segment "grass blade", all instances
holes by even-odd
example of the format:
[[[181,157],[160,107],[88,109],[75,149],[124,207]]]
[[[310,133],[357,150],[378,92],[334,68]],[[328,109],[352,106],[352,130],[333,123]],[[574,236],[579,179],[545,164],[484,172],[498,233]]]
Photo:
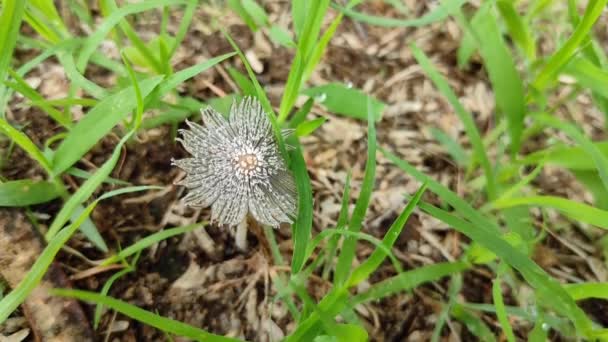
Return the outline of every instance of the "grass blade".
[[[512,156],[515,156],[518,151],[521,144],[521,138],[524,126],[525,108],[525,100],[523,84],[516,67],[510,52],[505,43],[495,18],[492,12],[488,11],[487,15],[483,16],[476,27],[477,30],[476,35],[479,41],[479,49],[490,78],[493,88],[497,107],[505,117],[508,124],[508,129],[511,140],[511,148]]]
[[[460,232],[494,253],[502,260],[519,271],[528,283],[537,290],[537,295],[551,300],[542,301],[544,304],[552,308],[557,312],[569,318],[574,324],[579,332],[586,336],[592,336],[593,332],[591,322],[584,313],[555,279],[551,278],[548,274],[528,257],[499,236],[492,230],[485,226],[474,225],[451,214],[445,211],[430,205],[420,202],[419,207],[432,216],[449,225],[456,230]]]
[[[10,64],[14,49],[19,33],[26,3],[25,1],[15,0],[4,0],[2,3],[2,11],[0,14],[0,22],[3,23],[0,27],[0,51],[3,51],[0,54],[0,93],[3,93],[5,87],[3,83],[6,77],[7,70]],[[6,104],[2,101],[0,109],[0,118],[5,119],[4,107]]]
[[[324,85],[303,90],[302,93],[311,97],[317,98],[319,102],[331,112],[358,119],[367,120],[368,114],[368,103],[371,103],[371,110],[375,121],[380,121],[385,104],[371,96],[367,95],[361,91],[344,85],[340,83],[330,83]]]
[[[426,184],[423,184],[418,190],[395,221],[392,224],[382,240],[382,244],[389,250],[390,250],[400,234],[405,225],[406,222],[420,200],[426,189]],[[384,260],[386,256],[385,251],[376,248],[369,258],[355,269],[347,282],[348,287],[354,286],[370,276],[370,274],[376,270]]]
[[[504,0],[500,0],[495,3],[505,23],[514,42],[519,45],[521,49],[524,53],[528,60],[533,61],[536,59],[536,51],[534,39],[529,27],[524,19],[518,14],[513,2]]]
[[[578,202],[554,196],[532,196],[528,197],[512,198],[501,199],[494,202],[493,207],[498,209],[524,205],[533,205],[548,208],[553,208],[558,210],[567,216],[575,220],[591,224],[604,229],[608,229],[608,211],[603,210]]]
[[[175,320],[169,319],[142,309],[135,306],[119,300],[92,292],[78,290],[60,289],[55,289],[50,291],[55,296],[69,297],[101,304],[119,312],[126,316],[168,333],[190,338],[199,341],[221,342],[226,341],[240,341],[240,340],[212,334],[206,331]]]
[[[492,295],[494,304],[496,308],[496,314],[499,322],[502,328],[503,332],[506,336],[508,342],[515,342],[516,340],[510,323],[506,312],[502,292],[500,276],[493,280],[492,289]]]
[[[590,0],[583,16],[573,33],[564,44],[552,55],[533,81],[531,86],[542,92],[553,79],[557,73],[570,59],[575,53],[583,41],[587,38],[590,31],[596,21],[600,16],[606,6],[607,0]]]
[[[487,155],[479,132],[471,114],[466,111],[445,79],[432,64],[429,58],[415,45],[410,45],[412,52],[417,61],[441,93],[443,94],[454,109],[465,127],[465,130],[470,141],[473,146],[474,156],[481,164],[486,180],[486,190],[489,198],[492,199],[496,197],[496,187],[494,173]]]
[[[47,202],[61,196],[61,193],[54,183],[43,181],[36,181],[28,179],[23,180],[11,181],[0,184],[0,207],[22,207],[30,205],[38,204]]]
[[[137,242],[122,250],[117,254],[106,259],[100,264],[103,266],[118,262],[159,242],[168,239],[168,238],[186,233],[198,228],[202,228],[206,223],[197,223],[195,224],[163,230],[145,237],[137,241]]]
[[[599,150],[597,146],[592,143],[576,126],[563,122],[558,119],[545,114],[534,115],[535,120],[547,126],[553,127],[561,130],[578,143],[592,159],[596,167],[605,188],[608,190],[608,158]]]
[[[297,148],[290,152],[295,180],[298,193],[298,215],[293,225],[292,232],[294,249],[291,268],[292,274],[297,274],[301,269],[304,264],[307,247],[311,235],[313,214],[312,205],[312,190],[307,168],[302,152],[300,144],[294,138],[292,145]]]
[[[447,0],[445,1],[441,1],[435,10],[426,14],[419,18],[406,20],[407,19],[397,19],[374,16],[361,13],[348,8],[337,5],[333,5],[343,13],[355,20],[367,23],[372,25],[384,27],[419,27],[428,25],[445,19],[460,8],[467,0]]]
[[[46,240],[50,241],[59,231],[68,220],[76,208],[90,197],[95,190],[110,174],[118,160],[123,145],[132,134],[125,135],[115,148],[111,156],[93,175],[93,176],[86,180],[78,190],[68,199],[51,224],[45,236]],[[98,241],[98,245],[103,251],[107,251],[107,246],[97,231],[95,231],[93,236],[87,236],[91,239]]]
[[[447,276],[464,271],[470,267],[468,263],[461,261],[456,262],[438,263],[433,265],[423,266],[384,280],[371,286],[368,290],[355,296],[351,301],[351,303],[357,304],[380,299],[399,292],[410,290],[426,282],[435,281]]]
[[[370,201],[375,179],[376,163],[376,133],[373,113],[370,109],[368,112],[368,135],[367,158],[365,169],[364,177],[360,193],[358,198],[350,221],[348,225],[348,231],[353,232],[359,232],[361,228]],[[355,256],[356,243],[356,239],[352,237],[347,237],[343,242],[342,247],[335,270],[334,284],[343,284],[351,269],[353,260]],[[368,108],[372,105],[368,101]]]
[[[38,148],[30,139],[28,136],[11,126],[6,120],[0,119],[0,132],[4,133],[7,136],[20,147],[34,160],[49,174],[52,174],[52,169],[50,164],[48,160]]]
[[[131,111],[137,107],[136,93],[133,87],[129,87],[121,91],[102,100],[86,114],[84,118],[75,125],[66,138],[59,146],[56,151],[53,158],[53,174],[58,175],[68,169],[81,158],[85,153],[102,139],[117,124]],[[162,79],[162,76],[157,76],[138,82],[143,97],[147,96]]]
[[[104,21],[93,34],[88,37],[83,45],[79,56],[76,62],[76,66],[80,72],[84,71],[89,60],[96,49],[102,42],[113,28],[125,17],[129,15],[165,6],[187,3],[183,0],[149,0],[144,2],[130,4],[122,7],[115,11],[109,16]]]

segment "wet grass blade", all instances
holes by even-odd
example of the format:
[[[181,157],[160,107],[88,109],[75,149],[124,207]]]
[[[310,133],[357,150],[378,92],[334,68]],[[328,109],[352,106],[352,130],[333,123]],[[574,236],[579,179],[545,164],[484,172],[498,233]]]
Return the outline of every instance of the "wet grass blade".
[[[48,202],[62,195],[56,185],[50,182],[26,179],[24,180],[11,181],[3,183],[0,183],[0,207],[21,207]]]

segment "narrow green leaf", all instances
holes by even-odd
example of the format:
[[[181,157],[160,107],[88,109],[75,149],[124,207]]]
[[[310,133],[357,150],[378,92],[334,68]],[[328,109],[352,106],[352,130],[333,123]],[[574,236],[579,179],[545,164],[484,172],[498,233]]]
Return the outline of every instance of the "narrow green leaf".
[[[290,152],[292,163],[291,169],[293,170],[296,183],[296,187],[298,192],[298,213],[292,229],[293,230],[294,250],[291,268],[293,274],[297,274],[301,269],[305,261],[305,255],[311,234],[313,213],[312,210],[312,192],[310,180],[305,162],[299,142],[294,137],[291,144],[296,148]]]
[[[167,229],[155,233],[138,240],[137,242],[122,250],[117,254],[106,259],[100,264],[103,266],[109,265],[118,262],[127,258],[159,242],[167,239],[171,237],[183,234],[194,230],[198,228],[202,228],[206,223],[202,222],[185,226]]]
[[[439,73],[430,60],[416,45],[411,45],[410,47],[414,56],[420,65],[438,89],[446,98],[456,112],[463,124],[468,137],[473,147],[475,159],[480,161],[486,180],[486,190],[489,198],[492,199],[496,197],[496,183],[493,170],[489,160],[479,132],[471,114],[467,112],[458,99],[456,95],[443,76]]]
[[[569,284],[565,285],[565,289],[571,297],[575,300],[582,300],[590,298],[595,298],[604,299],[608,300],[608,283],[585,282],[587,283]]]
[[[513,2],[506,0],[499,0],[496,4],[499,11],[506,24],[510,34],[514,41],[521,49],[530,61],[534,61],[536,58],[536,51],[534,39],[530,30],[526,22],[518,13]]]
[[[94,174],[94,175],[84,182],[80,188],[68,199],[51,224],[45,236],[47,241],[51,240],[60,230],[69,219],[78,206],[88,199],[99,185],[107,178],[113,169],[119,158],[122,147],[127,140],[133,134],[131,133],[124,137],[116,146],[111,156]],[[107,251],[107,247],[97,231],[95,236],[87,236],[96,240],[101,240],[101,245],[99,246],[102,250]]]
[[[176,335],[186,337],[199,341],[221,342],[224,341],[241,341],[237,339],[215,335],[203,330],[178,321],[163,317],[119,300],[92,292],[78,290],[60,289],[52,289],[51,293],[57,296],[68,297],[90,302],[99,303],[119,312],[124,315],[165,332]]]
[[[299,138],[300,137],[306,136],[311,134],[316,130],[324,123],[328,120],[324,117],[318,117],[320,118],[312,119],[314,120],[305,121],[298,125],[296,129],[296,134]]]
[[[333,5],[341,12],[355,20],[367,23],[372,25],[386,27],[419,27],[428,25],[445,19],[460,8],[467,0],[446,0],[440,2],[440,4],[432,11],[419,18],[413,19],[402,19],[386,18],[364,14],[338,5]]]
[[[493,207],[498,209],[524,205],[530,205],[557,209],[565,215],[575,220],[591,224],[604,229],[608,229],[608,211],[602,210],[585,204],[562,198],[553,196],[529,196],[531,197],[507,198],[498,200],[493,203]]]
[[[88,150],[96,144],[117,124],[131,111],[137,106],[137,101],[135,91],[132,86],[113,95],[107,97],[102,100],[85,115],[73,128],[57,149],[53,158],[53,174],[58,175],[68,169],[82,157]],[[162,79],[162,75],[142,80],[139,85],[143,97],[147,96]]]
[[[515,337],[505,309],[504,301],[502,295],[501,282],[499,277],[493,280],[492,291],[492,295],[494,304],[496,308],[496,313],[503,332],[506,336],[508,342],[515,342]]]
[[[0,119],[0,132],[4,133],[7,136],[20,147],[34,160],[48,173],[51,174],[52,173],[51,166],[48,160],[38,148],[30,139],[28,136],[11,126],[6,120]]]
[[[512,155],[515,156],[518,151],[521,144],[521,138],[524,126],[525,108],[525,100],[523,84],[515,65],[513,58],[503,39],[500,30],[493,14],[490,12],[478,22],[476,35],[479,40],[479,49],[490,78],[494,92],[497,107],[505,117],[508,123],[508,129],[510,138]]]
[[[575,126],[569,123],[563,122],[556,118],[545,114],[539,114],[534,116],[535,120],[547,126],[550,126],[561,130],[578,143],[592,159],[597,169],[605,188],[608,190],[608,158],[592,143],[590,139]]]
[[[496,341],[496,339],[491,331],[483,320],[467,310],[463,306],[459,304],[455,304],[452,308],[450,313],[452,317],[463,323],[471,333],[477,337],[479,341],[488,342]]]
[[[414,195],[397,219],[392,224],[382,240],[382,244],[389,250],[390,250],[402,231],[409,217],[420,200],[426,189],[426,184],[423,184]],[[346,283],[348,287],[354,286],[366,279],[377,269],[384,260],[386,256],[385,252],[377,248],[365,261],[355,269]]]
[[[241,0],[242,5],[244,9],[255,22],[258,27],[262,27],[268,25],[269,21],[268,16],[265,11],[263,7],[262,7],[253,0]]]
[[[572,34],[568,39],[549,59],[537,75],[532,84],[534,88],[540,91],[545,89],[562,67],[569,61],[581,44],[587,37],[591,29],[596,21],[600,16],[605,7],[608,0],[590,0],[588,4],[583,17]]]
[[[236,83],[241,90],[242,91],[242,95],[247,96],[256,96],[256,90],[254,84],[249,80],[247,76],[244,75],[234,68],[230,67],[228,69],[229,74]]]
[[[371,109],[374,120],[380,121],[385,104],[371,96],[367,95],[361,91],[340,83],[330,83],[324,85],[303,90],[301,94],[316,98],[317,101],[331,112],[342,115],[363,120],[367,120],[368,112],[368,103],[371,103]]]
[[[466,166],[469,162],[469,157],[460,143],[447,134],[441,130],[434,127],[430,127],[429,130],[431,134],[442,146],[448,153],[457,164],[462,167]]]
[[[436,281],[446,276],[464,271],[471,266],[465,262],[460,261],[454,262],[439,263],[420,267],[383,280],[381,282],[374,284],[366,291],[355,296],[350,303],[358,304],[370,301],[381,299],[396,293],[413,289],[421,284],[432,281]]]
[[[580,57],[574,57],[566,66],[563,71],[565,73],[575,78],[580,85],[589,89],[605,98],[608,98],[608,71],[597,66],[587,59]]]
[[[79,56],[76,62],[76,66],[82,73],[85,69],[91,56],[97,48],[103,41],[111,30],[125,17],[129,15],[134,14],[161,7],[186,3],[184,0],[148,0],[144,2],[134,3],[122,7],[116,10],[99,25],[94,33],[88,37],[83,45]]]
[[[420,202],[419,207],[427,213],[449,225],[454,229],[462,233],[481,245],[495,253],[500,259],[519,271],[527,282],[536,289],[538,294],[552,299],[543,303],[557,312],[569,318],[574,324],[579,332],[585,336],[592,336],[592,324],[585,314],[576,304],[556,280],[550,277],[547,273],[524,254],[512,246],[506,241],[497,235],[495,231],[486,226],[474,225],[451,214],[445,211],[430,205]]]
[[[183,69],[168,77],[164,81],[160,83],[158,87],[159,97],[161,97],[165,94],[172,90],[180,84],[189,79],[197,75],[223,61],[235,55],[235,52],[231,52],[210,59],[190,67]]]
[[[272,25],[269,30],[268,34],[272,41],[283,46],[287,48],[296,48],[297,46],[293,40],[289,32],[277,25]]]
[[[93,202],[87,207],[74,222],[54,236],[49,242],[21,282],[6,296],[0,302],[0,322],[4,322],[8,317],[27,297],[31,292],[39,283],[58,252],[74,233],[78,227],[90,213],[94,208],[97,202]]]
[[[377,146],[375,125],[374,120],[373,113],[370,109],[368,112],[368,135],[367,158],[365,169],[364,177],[359,196],[356,202],[354,210],[350,221],[348,225],[348,231],[353,232],[359,232],[366,214],[374,187],[376,166],[376,146]],[[334,284],[342,284],[346,281],[351,269],[353,260],[355,256],[356,244],[356,239],[348,236],[343,242],[341,251],[338,260],[334,276]],[[372,103],[368,103],[369,108]]]
[[[4,87],[3,83],[6,78],[7,69],[9,68],[13,54],[13,50],[15,46],[19,33],[26,3],[25,1],[15,0],[4,0],[2,3],[2,10],[0,14],[0,21],[3,25],[0,25],[0,51],[3,51],[0,54],[0,93],[4,92]],[[5,104],[3,100],[0,104],[0,118],[5,119]]]
[[[62,195],[56,185],[50,182],[42,181],[36,181],[28,179],[12,181],[4,183],[0,183],[0,207],[21,207],[48,202]]]

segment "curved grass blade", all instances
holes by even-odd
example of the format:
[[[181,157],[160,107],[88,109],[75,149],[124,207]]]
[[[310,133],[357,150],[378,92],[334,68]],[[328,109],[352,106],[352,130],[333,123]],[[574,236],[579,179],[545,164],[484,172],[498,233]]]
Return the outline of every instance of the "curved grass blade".
[[[87,206],[73,222],[64,229],[59,232],[51,239],[24,278],[11,292],[0,301],[0,322],[2,322],[20,305],[38,284],[59,251],[76,231],[81,224],[88,218],[90,214],[102,198],[100,198]],[[120,191],[114,191],[106,193],[103,198],[107,198],[127,192],[121,188]],[[139,189],[147,189],[149,187],[140,187]],[[138,189],[131,189],[135,192]]]
[[[202,227],[207,223],[203,222],[185,226],[167,229],[161,231],[150,235],[137,241],[137,242],[122,250],[117,254],[106,259],[100,264],[103,266],[118,262],[155,244],[168,238],[186,233]]]
[[[592,143],[577,127],[571,124],[563,122],[558,119],[546,114],[539,114],[534,116],[535,120],[545,125],[560,129],[578,143],[592,159],[597,169],[605,188],[608,190],[608,158],[599,150],[597,146]]]
[[[608,283],[602,283],[586,282],[588,283],[573,284],[569,284],[565,285],[565,289],[571,297],[575,300],[581,300],[591,298],[595,298],[604,299],[608,300]]]
[[[25,9],[26,2],[18,0],[6,0],[2,2],[2,10],[0,14],[0,21],[2,24],[0,27],[0,49],[3,53],[0,53],[0,94],[5,93],[5,87],[2,83],[5,81],[7,70],[10,64],[16,42],[19,35],[19,32]],[[5,119],[5,105],[4,101],[0,101],[0,118]]]
[[[524,205],[531,205],[557,209],[565,215],[575,220],[591,224],[604,229],[608,229],[608,211],[603,210],[578,202],[554,196],[529,196],[531,197],[509,198],[501,199],[496,201],[491,205],[495,208],[506,208]]]
[[[426,282],[435,281],[447,276],[461,272],[469,268],[471,265],[463,261],[439,263],[417,268],[386,279],[378,283],[374,284],[366,291],[355,296],[350,302],[354,304],[358,304],[380,299],[399,292],[410,290]]]
[[[126,316],[168,333],[190,338],[199,341],[221,342],[226,341],[240,341],[240,340],[212,334],[206,331],[184,323],[155,314],[119,300],[92,292],[78,290],[60,289],[52,289],[51,293],[57,296],[68,297],[91,302],[102,304]]]
[[[474,156],[480,163],[483,169],[484,175],[486,179],[486,190],[489,198],[492,199],[496,197],[496,182],[493,170],[489,160],[479,132],[471,114],[465,110],[446,80],[438,71],[423,51],[419,49],[416,45],[412,44],[410,48],[417,61],[438,89],[446,98],[453,108],[465,127],[465,130],[470,141],[473,146]]]

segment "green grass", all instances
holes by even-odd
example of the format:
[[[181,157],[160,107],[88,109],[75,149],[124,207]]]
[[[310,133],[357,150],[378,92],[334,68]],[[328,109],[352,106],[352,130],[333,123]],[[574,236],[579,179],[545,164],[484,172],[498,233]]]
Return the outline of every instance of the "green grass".
[[[595,234],[608,227],[608,141],[595,141],[557,111],[581,93],[590,93],[599,112],[608,108],[608,60],[593,30],[608,0],[590,0],[580,14],[575,0],[560,9],[570,28],[566,36],[553,36],[556,50],[542,55],[539,42],[543,17],[553,15],[551,1],[533,1],[528,8],[512,1],[487,1],[480,7],[464,6],[464,0],[446,0],[421,17],[412,17],[399,1],[388,1],[404,18],[390,18],[367,14],[360,1],[343,2],[294,0],[291,4],[292,27],[288,30],[273,22],[260,1],[230,0],[225,8],[237,14],[248,27],[293,52],[282,98],[273,104],[238,45],[226,28],[219,28],[233,51],[176,71],[174,57],[197,17],[197,0],[155,0],[119,5],[112,0],[100,1],[101,18],[94,20],[94,12],[80,1],[71,9],[92,34],[76,37],[51,0],[16,1],[2,0],[0,34],[0,132],[14,148],[21,148],[45,173],[45,179],[23,179],[0,182],[0,206],[23,208],[56,200],[62,204],[44,235],[47,245],[21,283],[9,290],[0,283],[0,323],[10,316],[35,288],[63,246],[78,229],[104,255],[100,265],[123,265],[97,293],[65,289],[52,290],[54,294],[97,304],[93,325],[98,326],[105,307],[172,335],[212,341],[232,340],[142,309],[108,296],[114,283],[135,270],[142,251],[156,243],[201,228],[205,223],[166,228],[123,248],[108,245],[89,216],[99,201],[126,193],[157,190],[156,186],[137,186],[110,176],[140,132],[163,125],[174,127],[208,104],[223,112],[233,99],[245,95],[257,96],[269,116],[281,150],[295,176],[299,203],[292,232],[293,253],[281,254],[275,230],[264,227],[275,265],[291,264],[289,273],[271,277],[276,301],[284,302],[294,323],[286,341],[366,341],[369,337],[354,307],[413,290],[427,283],[449,278],[449,287],[441,303],[431,340],[440,341],[452,319],[459,322],[482,341],[499,339],[488,326],[487,317],[494,317],[506,341],[516,341],[516,335],[527,333],[530,341],[544,341],[549,334],[546,327],[568,339],[608,340],[608,331],[592,320],[577,304],[578,299],[606,298],[607,283],[561,284],[531,258],[536,244],[543,243],[544,233],[534,225],[530,207],[562,214],[561,226],[589,225]],[[495,125],[484,131],[458,98],[461,91],[450,86],[450,76],[441,73],[433,58],[411,41],[406,43],[414,59],[430,82],[445,99],[464,127],[466,143],[461,144],[435,126],[428,129],[463,173],[462,185],[471,195],[463,197],[409,163],[382,144],[375,127],[383,122],[386,102],[337,80],[313,87],[308,82],[345,19],[367,27],[414,28],[454,20],[464,33],[457,51],[458,65],[464,69],[477,52],[497,104],[492,119]],[[346,181],[339,217],[334,227],[313,227],[314,192],[300,137],[323,132],[316,130],[335,114],[367,125],[367,151],[364,174],[358,192],[352,192],[350,171]],[[393,253],[394,245],[414,210],[433,217],[462,236],[463,255],[455,260],[407,269]],[[366,233],[366,218],[378,179],[376,175],[377,151],[403,173],[422,184],[415,194],[404,194],[408,202],[380,239]],[[176,91],[177,87],[218,64],[233,62],[239,57],[247,72],[225,65],[238,90],[222,98],[199,99]],[[24,105],[42,111],[61,128],[40,145],[6,118],[7,104],[17,93],[25,99]],[[548,165],[570,171],[596,197],[593,204],[542,194],[534,182]],[[70,84],[67,98],[49,100],[25,82],[30,72],[53,56],[63,66]],[[491,289],[492,303],[468,303],[461,294],[466,281],[462,274],[480,265],[495,273]],[[103,140],[114,142],[112,155],[91,173],[81,169],[80,160]],[[154,11],[162,20],[157,34],[147,41],[137,33],[136,16]],[[570,141],[547,140],[544,149],[523,153],[531,138],[558,132]],[[547,101],[564,90],[557,78],[564,73],[577,82],[561,106]],[[318,302],[309,292],[311,276],[320,276],[333,285]],[[91,65],[117,77],[117,83],[107,89],[88,76]],[[394,275],[372,283],[365,290],[354,290],[362,283],[371,280],[379,267],[391,267]],[[505,287],[516,294],[522,286],[533,290],[526,302],[515,296],[516,305],[507,305]],[[121,59],[113,59],[103,54],[99,46],[109,38],[119,47]],[[23,64],[12,55],[15,46],[36,50],[38,55]],[[71,192],[64,182],[68,174],[82,179],[82,184]],[[168,28],[175,10],[182,17],[173,36]],[[372,253],[362,260],[357,252],[362,243],[372,247]],[[19,35],[21,25],[27,25],[37,33],[37,38]],[[77,121],[71,115],[73,106],[83,106],[86,114]],[[314,105],[321,107],[330,115],[308,117]],[[513,317],[531,324],[528,332],[515,327]],[[283,128],[295,129],[296,134],[283,142]],[[427,203],[424,192],[434,193],[436,201]],[[10,153],[3,156],[2,165],[10,168]],[[348,213],[350,200],[356,201],[352,214]],[[542,225],[555,225],[544,215]],[[306,100],[297,108],[298,98]]]

